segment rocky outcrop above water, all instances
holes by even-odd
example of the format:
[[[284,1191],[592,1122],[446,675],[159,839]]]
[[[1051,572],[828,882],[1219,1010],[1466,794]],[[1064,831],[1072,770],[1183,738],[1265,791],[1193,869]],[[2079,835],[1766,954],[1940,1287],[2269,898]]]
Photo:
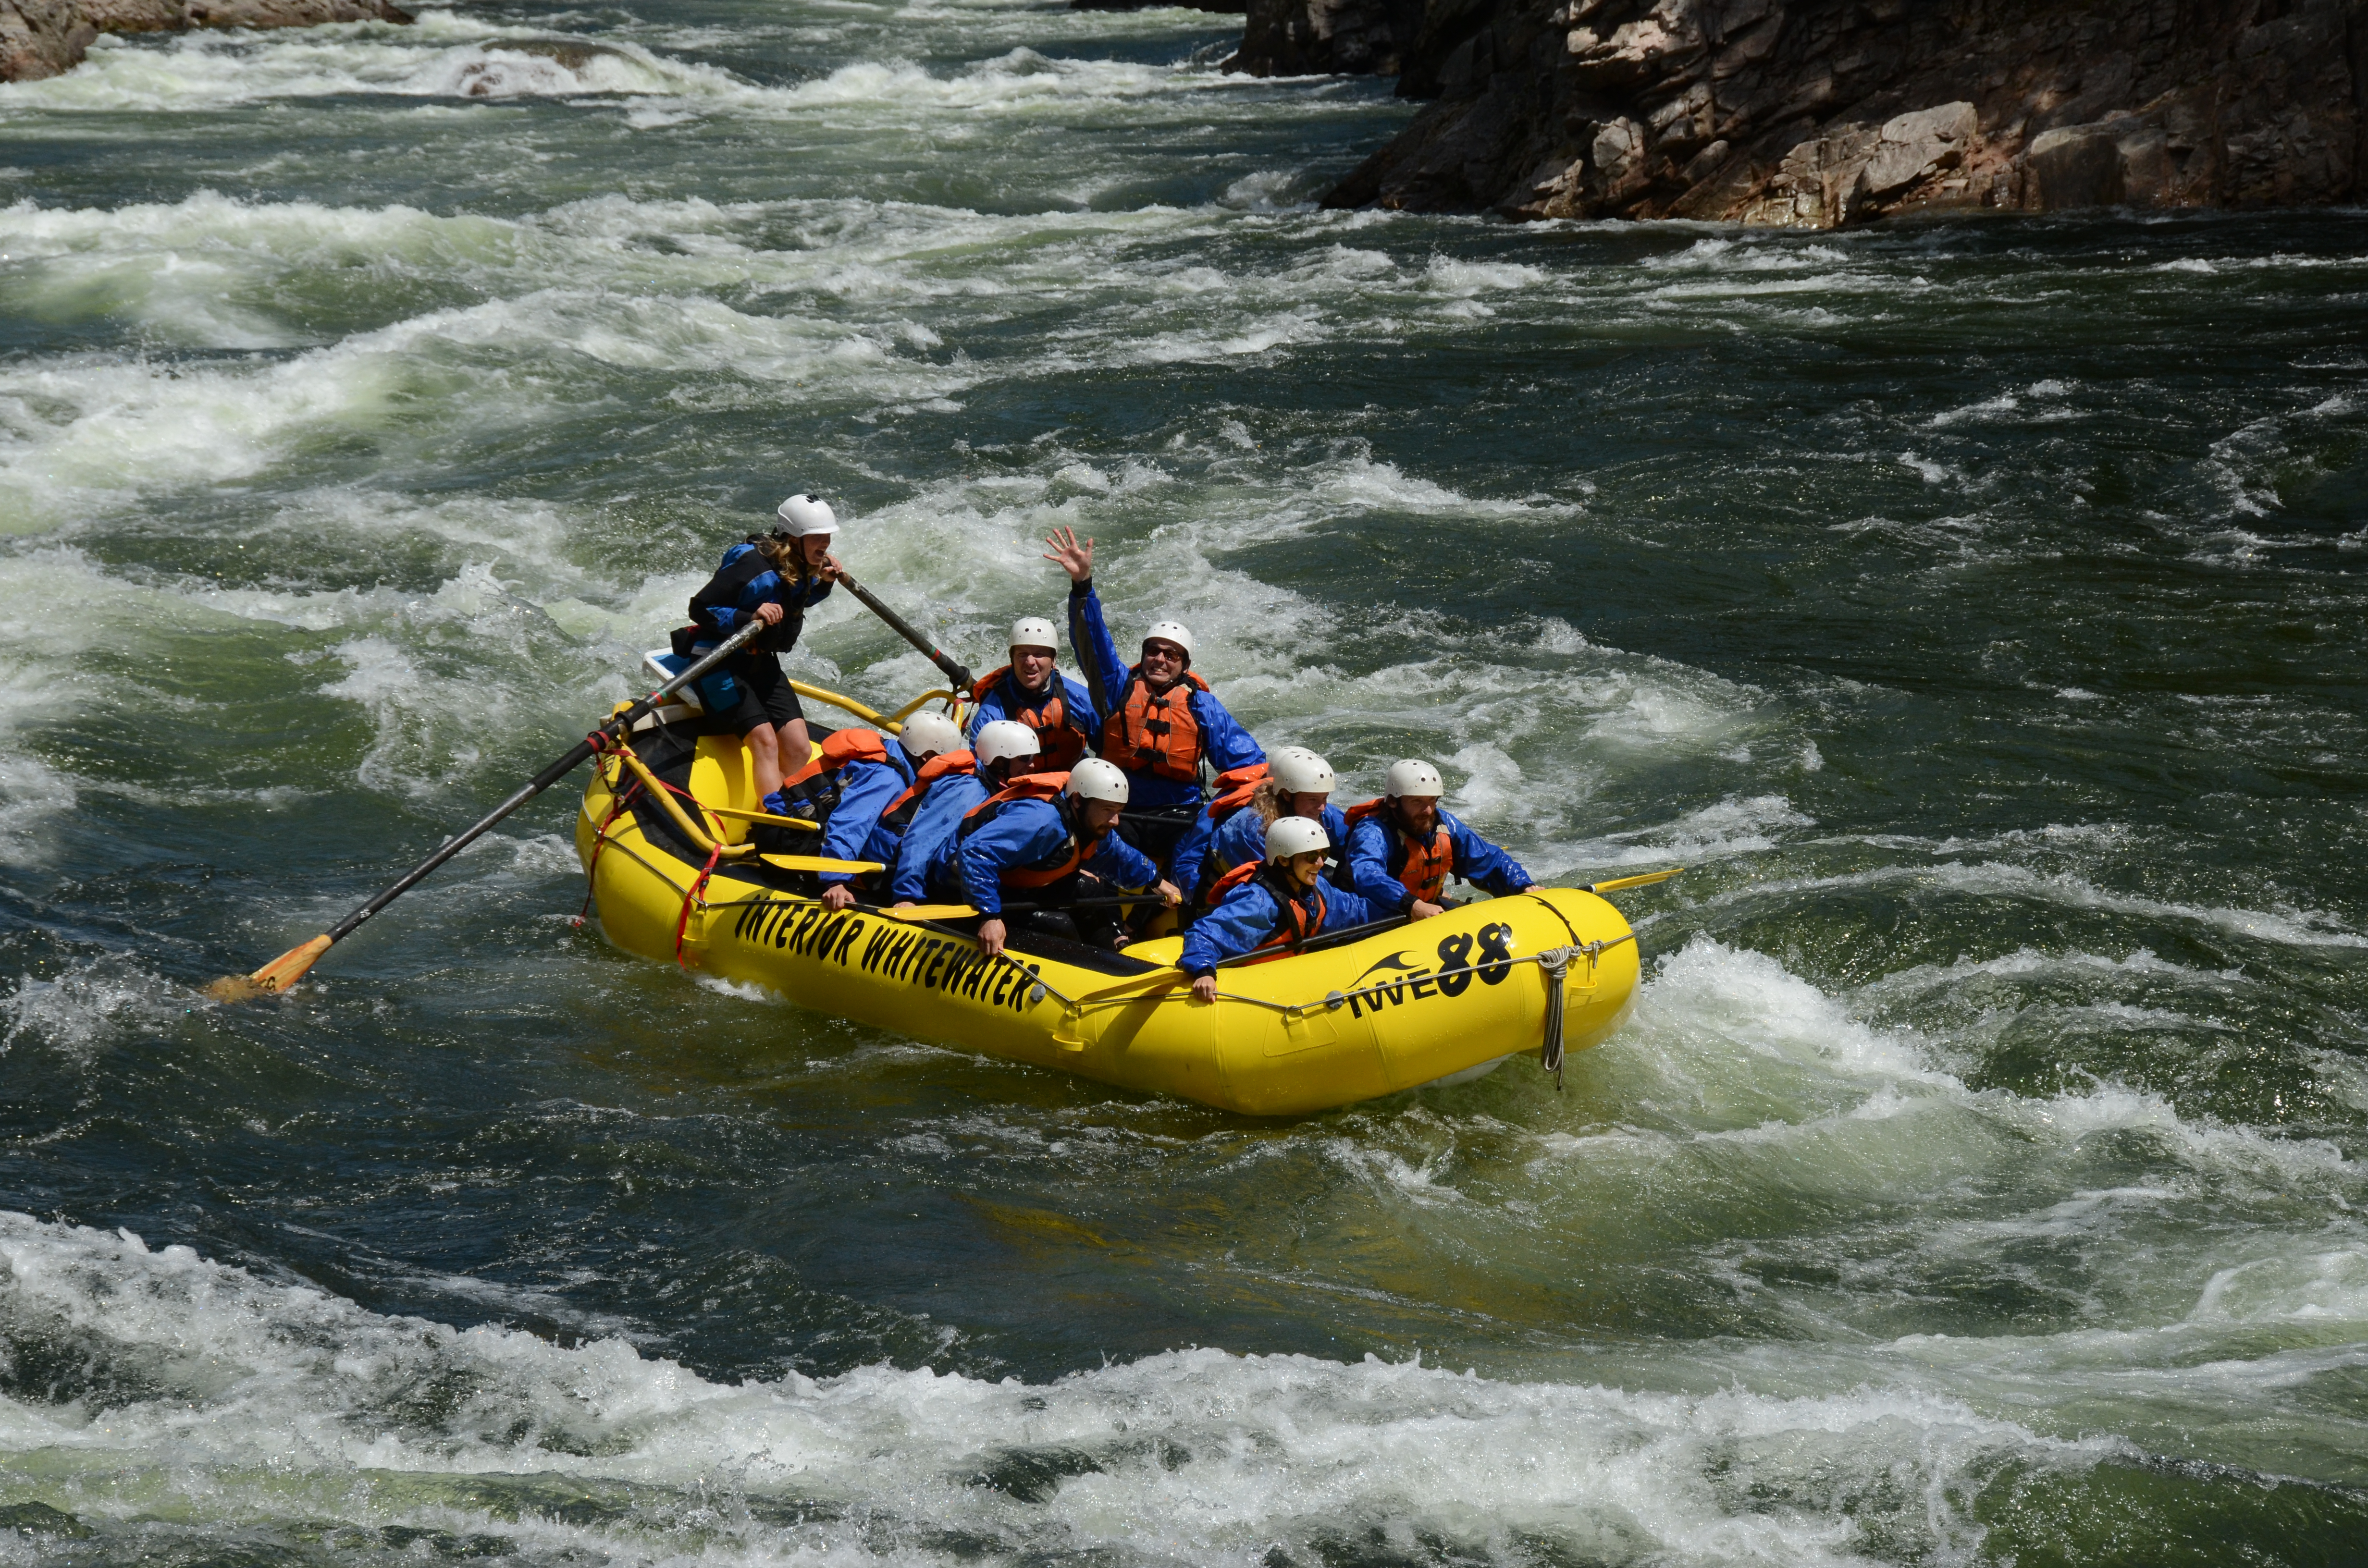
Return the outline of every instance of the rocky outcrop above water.
[[[1417,20],[1396,0],[1253,0],[1238,68],[1262,74],[1399,67],[1401,95],[1435,100],[1326,198],[1327,204],[1548,217],[1681,217],[1828,229],[1916,210],[1984,208],[2047,210],[2100,206],[2259,208],[2359,200],[2368,163],[2368,0],[1426,0]]]
[[[271,28],[375,19],[408,23],[412,17],[385,0],[0,0],[0,80],[31,80],[59,74],[78,63],[98,33],[135,33],[232,28]]]

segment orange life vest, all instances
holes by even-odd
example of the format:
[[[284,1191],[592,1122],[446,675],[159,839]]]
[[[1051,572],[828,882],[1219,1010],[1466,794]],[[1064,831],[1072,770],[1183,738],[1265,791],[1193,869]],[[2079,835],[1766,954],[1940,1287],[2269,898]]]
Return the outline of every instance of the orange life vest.
[[[902,826],[902,823],[891,823],[901,812],[914,805],[940,779],[951,775],[973,775],[977,772],[974,754],[968,749],[939,754],[919,767],[913,784],[888,806],[882,815],[882,824]]]
[[[983,702],[1000,683],[1009,682],[1004,703],[1007,717],[1030,728],[1036,735],[1040,748],[1039,764],[1045,768],[1066,771],[1086,754],[1092,741],[1084,721],[1069,713],[1064,687],[1057,669],[1049,677],[1051,694],[1040,707],[1023,707],[1022,695],[1008,664],[974,682],[971,694],[973,703]]]
[[[1390,861],[1393,872],[1406,890],[1424,902],[1438,903],[1443,893],[1445,881],[1453,869],[1452,838],[1443,821],[1439,824],[1428,844],[1419,844],[1409,835],[1387,812],[1387,798],[1378,798],[1347,809],[1345,815],[1351,826],[1369,817],[1378,817],[1391,845]]]
[[[882,736],[871,730],[848,728],[831,732],[819,743],[818,755],[811,756],[803,767],[784,779],[781,788],[785,794],[796,790],[795,799],[807,800],[827,793],[836,801],[835,776],[848,764],[859,760],[886,764],[890,760]],[[834,776],[825,784],[824,775]],[[823,788],[801,788],[819,785]]]
[[[1182,783],[1197,783],[1202,749],[1201,730],[1189,700],[1193,691],[1208,692],[1207,683],[1189,670],[1163,695],[1154,697],[1138,668],[1131,673],[1122,698],[1104,725],[1100,755],[1122,767]]]
[[[1253,948],[1254,952],[1271,948],[1287,949],[1274,954],[1275,958],[1288,956],[1321,930],[1327,910],[1320,877],[1313,890],[1315,907],[1312,921],[1301,897],[1279,877],[1266,877],[1263,882],[1280,908],[1275,930]],[[1210,889],[1210,903],[1212,907],[1222,903],[1234,889],[1246,885],[1269,869],[1269,861],[1248,861],[1224,873]]]
[[[958,831],[958,843],[992,822],[1005,805],[1023,800],[1047,801],[1053,805],[1068,835],[1064,846],[1051,857],[1030,867],[1001,869],[997,880],[1002,887],[1023,890],[1042,889],[1076,873],[1097,842],[1082,839],[1064,796],[1068,772],[1032,774],[1015,778],[967,812]]]
[[[1258,788],[1269,776],[1269,763],[1261,761],[1221,773],[1214,781],[1217,793],[1207,808],[1213,826],[1220,824],[1236,812],[1248,804]]]

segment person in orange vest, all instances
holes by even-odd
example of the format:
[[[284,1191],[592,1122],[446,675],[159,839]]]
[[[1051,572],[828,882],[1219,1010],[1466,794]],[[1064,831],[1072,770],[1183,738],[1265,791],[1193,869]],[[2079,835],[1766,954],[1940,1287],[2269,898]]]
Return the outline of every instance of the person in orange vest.
[[[1436,767],[1418,759],[1404,759],[1391,766],[1385,778],[1385,795],[1348,809],[1346,815],[1350,824],[1345,869],[1346,883],[1370,902],[1386,904],[1417,920],[1442,914],[1444,884],[1451,873],[1498,897],[1533,890],[1534,881],[1519,863],[1438,805],[1444,786]]]
[[[976,808],[1016,778],[1034,772],[1041,751],[1034,731],[1014,721],[996,721],[980,728],[972,744],[973,766],[962,774],[935,781],[920,807],[900,849],[891,890],[899,908],[908,907],[936,894],[958,901],[962,896],[959,869],[954,864],[961,828]]]
[[[1339,932],[1389,919],[1396,905],[1372,903],[1353,891],[1329,884],[1322,875],[1332,840],[1320,821],[1285,815],[1266,829],[1263,858],[1244,863],[1220,878],[1210,892],[1214,907],[1198,920],[1185,937],[1177,965],[1192,978],[1191,996],[1204,1003],[1217,1000],[1216,967],[1221,961],[1271,947],[1276,958],[1287,957],[1318,935]]]
[[[1274,750],[1261,776],[1212,798],[1177,847],[1172,877],[1189,903],[1222,874],[1240,865],[1263,859],[1265,832],[1276,819],[1293,815],[1316,820],[1325,826],[1331,846],[1346,845],[1349,831],[1343,813],[1328,801],[1337,780],[1326,759],[1305,747],[1285,746]]]
[[[901,810],[913,798],[918,775],[940,755],[961,751],[961,731],[946,714],[923,711],[907,718],[898,737],[888,739],[868,730],[848,728],[829,734],[808,767],[784,782],[782,797],[791,804],[806,803],[827,809],[824,831],[814,853],[824,858],[894,864],[905,823],[890,820],[892,808]],[[836,912],[855,904],[855,872],[820,872],[823,903]]]
[[[1170,619],[1154,623],[1141,643],[1139,663],[1127,665],[1109,631],[1092,582],[1094,540],[1077,541],[1072,528],[1063,528],[1046,540],[1053,551],[1044,557],[1060,564],[1072,579],[1069,609],[1072,640],[1102,724],[1097,750],[1127,775],[1133,805],[1122,832],[1165,869],[1203,802],[1200,771],[1204,760],[1216,774],[1236,773],[1268,760],[1255,740],[1236,722],[1201,676],[1190,671],[1194,642],[1189,629]]]
[[[1127,780],[1116,767],[1099,758],[1085,758],[1066,773],[1030,774],[1015,778],[970,812],[961,827],[952,863],[963,895],[984,916],[976,933],[981,948],[990,958],[1002,954],[1009,934],[1003,905],[1014,894],[1030,904],[1066,903],[1094,892],[1156,889],[1159,902],[1172,907],[1181,897],[1144,855],[1112,832],[1129,796]],[[1114,909],[1076,910],[1064,914],[1036,914],[1030,924],[1114,949],[1126,946],[1129,939]]]
[[[976,706],[969,731],[973,739],[986,723],[1003,721],[1021,722],[1038,733],[1042,770],[1064,771],[1091,751],[1103,725],[1088,690],[1056,669],[1057,634],[1052,621],[1042,617],[1023,617],[1012,625],[1008,645],[1009,664],[977,679],[970,694]]]

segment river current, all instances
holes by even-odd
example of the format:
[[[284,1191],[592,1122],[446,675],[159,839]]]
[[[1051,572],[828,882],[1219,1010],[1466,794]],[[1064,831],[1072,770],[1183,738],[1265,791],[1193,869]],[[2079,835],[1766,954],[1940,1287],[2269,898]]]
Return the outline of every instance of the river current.
[[[0,95],[0,1564],[696,1563],[1419,1565],[2356,1562],[2368,1520],[2368,220],[2357,213],[1963,222],[1813,235],[1317,211],[1312,199],[1406,120],[1386,83],[1226,77],[1237,22],[1178,9],[1112,17],[1008,3],[628,1],[426,11],[416,25],[103,41],[73,74]],[[1620,898],[1641,931],[1646,978],[1633,1021],[1554,1087],[1533,1064],[1304,1120],[1264,1124],[924,1047],[623,955],[585,922],[563,786],[342,947],[289,999],[223,1009],[193,989],[318,931],[584,733],[730,540],[807,486],[839,503],[849,567],[982,668],[1009,619],[1058,603],[1047,528],[1096,535],[1114,619],[1184,618],[1221,694],[1266,742],[1316,745],[1360,800],[1399,754],[1437,757],[1457,810],[1554,883],[1684,863],[1683,879]],[[881,702],[920,689],[928,666],[841,595],[814,619],[797,673]]]

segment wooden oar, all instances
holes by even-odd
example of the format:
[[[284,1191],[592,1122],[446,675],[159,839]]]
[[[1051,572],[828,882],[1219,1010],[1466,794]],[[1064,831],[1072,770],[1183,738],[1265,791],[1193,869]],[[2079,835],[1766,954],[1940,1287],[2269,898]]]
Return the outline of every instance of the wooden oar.
[[[960,695],[965,697],[974,683],[970,670],[945,653],[842,569],[836,580],[893,630],[923,653],[945,675]]]
[[[204,988],[207,995],[228,1003],[283,992],[311,968],[331,946],[348,936],[490,829],[615,740],[630,733],[632,726],[677,690],[702,677],[767,629],[768,623],[753,617],[750,623],[656,690],[600,723],[586,738],[528,782],[481,820],[450,839],[391,886],[349,914],[340,923],[249,974],[222,976]]]

